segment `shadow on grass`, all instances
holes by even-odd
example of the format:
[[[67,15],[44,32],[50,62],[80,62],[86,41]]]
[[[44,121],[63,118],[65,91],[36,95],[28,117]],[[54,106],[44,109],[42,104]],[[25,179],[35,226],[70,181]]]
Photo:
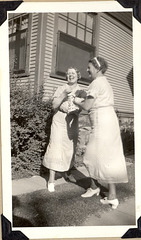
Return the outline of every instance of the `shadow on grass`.
[[[77,180],[76,184],[69,182],[56,186],[56,192],[51,193],[46,189],[30,193],[17,196],[13,196],[13,223],[14,227],[53,227],[62,226],[60,227],[69,226],[82,226],[86,219],[92,214],[100,218],[102,212],[111,210],[111,206],[101,205],[100,200],[101,196],[94,196],[90,198],[83,199],[80,195],[89,187],[90,183],[90,179],[85,177]],[[126,184],[117,184],[117,192],[118,198],[120,202],[124,202],[128,198],[134,195],[135,191],[134,174],[134,165],[132,164],[128,169],[129,182]],[[107,191],[106,187],[102,185],[102,189],[101,194],[105,195]]]
[[[90,187],[91,183],[91,181],[89,177],[87,177],[80,171],[74,167],[71,172],[71,173],[76,181],[76,183],[74,183],[74,184],[83,188],[84,188],[85,191],[84,192]],[[46,181],[47,182],[48,182],[49,174],[49,170],[44,167],[43,165],[41,168],[40,174]],[[108,192],[108,189],[99,183],[98,186],[101,190],[100,195],[102,198],[106,196],[105,195],[103,192]],[[56,172],[55,175],[55,180],[59,179],[60,178],[64,177],[64,173],[58,172]]]

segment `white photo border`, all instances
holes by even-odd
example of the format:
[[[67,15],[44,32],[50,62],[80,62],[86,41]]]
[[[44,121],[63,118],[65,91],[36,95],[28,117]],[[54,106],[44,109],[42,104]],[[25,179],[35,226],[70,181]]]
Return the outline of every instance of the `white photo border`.
[[[0,36],[3,36],[0,39],[0,60],[1,58],[0,65],[1,89],[1,130],[2,152],[2,178],[3,200],[2,209],[3,207],[3,215],[12,223],[12,195],[11,166],[10,135],[10,106],[9,83],[9,73],[8,28],[8,20],[6,20],[0,28]],[[140,42],[141,24],[133,17],[133,52],[134,74],[134,101],[135,123],[135,138],[136,180],[136,221],[141,215],[141,192],[140,188],[141,176],[140,171],[141,165],[140,161],[141,131],[141,113],[140,108],[141,96],[140,92],[141,86],[141,82],[140,78],[141,74],[141,46]],[[78,238],[117,237],[121,237],[129,228],[136,227],[135,226],[111,226],[113,227],[102,226],[94,227],[96,226],[88,227],[56,227],[25,228],[12,228],[12,230],[19,230],[25,234],[29,239],[74,238]],[[29,2],[24,2],[13,12],[72,12],[76,10],[74,9],[79,9],[79,12],[87,11],[91,11],[93,7],[95,12],[122,11],[132,11],[132,9],[126,9],[121,6],[118,2],[112,1],[94,1],[90,2]]]

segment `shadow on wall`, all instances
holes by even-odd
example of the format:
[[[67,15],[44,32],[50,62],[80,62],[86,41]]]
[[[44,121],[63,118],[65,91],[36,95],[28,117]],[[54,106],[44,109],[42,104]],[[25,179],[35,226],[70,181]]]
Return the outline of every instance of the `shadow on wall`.
[[[132,96],[134,96],[134,91],[133,78],[133,66],[132,68],[127,76],[127,80],[131,91],[132,92]]]

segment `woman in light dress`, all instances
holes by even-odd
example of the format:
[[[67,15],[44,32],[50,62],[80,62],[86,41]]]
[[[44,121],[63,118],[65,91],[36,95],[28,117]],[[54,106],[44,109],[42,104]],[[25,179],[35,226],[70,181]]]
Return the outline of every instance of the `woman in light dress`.
[[[66,75],[67,83],[62,86],[58,87],[53,97],[53,108],[55,111],[51,127],[51,134],[49,144],[46,151],[43,161],[44,166],[49,169],[49,174],[48,189],[51,193],[55,191],[55,171],[62,172],[66,172],[73,167],[76,147],[78,136],[78,123],[79,107],[73,103],[73,97],[80,88],[77,82],[81,77],[80,72],[75,68],[70,67],[67,71]],[[70,176],[65,176],[72,179],[69,180],[75,181],[75,179]]]
[[[128,182],[127,172],[125,159],[123,153],[123,148],[120,134],[120,130],[118,120],[114,108],[114,101],[113,92],[112,88],[104,74],[106,71],[108,66],[106,60],[100,57],[95,57],[89,61],[87,71],[91,80],[90,84],[87,91],[87,97],[85,101],[80,98],[75,97],[73,102],[83,109],[88,111],[89,116],[91,124],[91,131],[89,139],[84,156],[84,163],[88,170],[89,174],[91,178],[91,185],[84,194],[80,195],[83,197],[90,197],[95,194],[99,196],[100,190],[97,183],[98,180],[103,181],[109,185],[109,191],[108,196],[100,200],[102,204],[111,204],[113,209],[117,208],[119,202],[116,195],[116,183],[124,183]]]

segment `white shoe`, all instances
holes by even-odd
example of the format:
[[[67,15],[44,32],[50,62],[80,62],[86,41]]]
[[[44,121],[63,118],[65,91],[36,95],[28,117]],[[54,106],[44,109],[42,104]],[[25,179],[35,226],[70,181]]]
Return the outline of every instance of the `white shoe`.
[[[84,198],[91,197],[96,194],[98,196],[100,193],[100,188],[92,189],[93,188],[88,188],[86,192],[87,193],[85,193],[80,196]]]
[[[104,199],[100,199],[100,202],[103,204],[108,204],[112,205],[112,208],[115,209],[118,207],[119,203],[118,199],[108,200],[106,196]]]
[[[54,192],[55,191],[54,184],[55,183],[49,183],[48,181],[48,191],[50,192]]]

